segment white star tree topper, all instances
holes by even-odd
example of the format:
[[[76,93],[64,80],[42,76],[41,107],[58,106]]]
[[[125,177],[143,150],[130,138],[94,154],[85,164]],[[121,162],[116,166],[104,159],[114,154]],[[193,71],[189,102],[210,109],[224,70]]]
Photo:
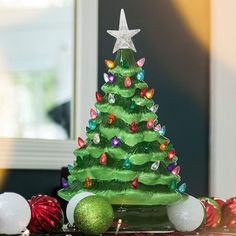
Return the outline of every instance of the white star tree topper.
[[[121,9],[120,16],[119,26],[119,30],[107,30],[107,34],[108,33],[117,39],[113,49],[113,53],[114,53],[120,49],[132,49],[135,53],[136,51],[136,50],[131,38],[141,31],[140,30],[140,29],[129,30],[127,23],[125,14],[124,9]]]

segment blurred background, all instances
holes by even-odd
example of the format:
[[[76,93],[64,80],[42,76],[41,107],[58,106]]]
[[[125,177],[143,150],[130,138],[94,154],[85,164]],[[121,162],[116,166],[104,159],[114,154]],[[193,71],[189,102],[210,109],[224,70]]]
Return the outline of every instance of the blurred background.
[[[235,124],[236,110],[234,103],[236,99],[235,55],[236,50],[234,44],[236,38],[231,27],[236,6],[234,0],[227,0],[224,6],[220,0],[128,0],[102,0],[98,1],[74,0],[0,0],[0,156],[0,191],[12,191],[20,193],[27,198],[38,193],[54,195],[60,186],[61,167],[73,162],[72,150],[77,147],[74,141],[79,132],[85,132],[85,125],[88,120],[89,109],[95,102],[94,93],[104,83],[103,74],[106,69],[103,59],[114,59],[112,52],[115,40],[107,34],[105,30],[118,28],[120,9],[124,8],[130,29],[141,28],[141,33],[134,37],[134,43],[137,50],[136,59],[145,57],[145,81],[156,90],[154,99],[160,106],[158,113],[160,123],[167,125],[167,135],[175,146],[181,167],[181,177],[188,186],[188,193],[198,196],[213,194],[223,197],[236,193],[233,184],[236,179],[236,174],[232,167],[236,164],[236,159],[232,149],[236,140],[236,128]],[[59,154],[59,149],[64,151]]]

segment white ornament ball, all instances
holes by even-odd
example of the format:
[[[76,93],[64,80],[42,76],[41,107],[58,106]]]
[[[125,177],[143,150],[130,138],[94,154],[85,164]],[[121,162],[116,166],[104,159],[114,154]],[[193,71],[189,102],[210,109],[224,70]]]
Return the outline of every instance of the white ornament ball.
[[[188,232],[193,231],[200,227],[204,220],[205,213],[204,208],[200,200],[197,199],[191,196],[187,196],[188,198],[177,202],[171,205],[167,206],[167,213],[170,221],[174,226],[176,230],[183,232]]]
[[[21,195],[15,193],[9,192],[5,192],[7,193],[0,194],[0,234],[19,234],[23,231],[25,231],[30,221],[31,216],[31,212],[30,207],[26,199],[21,196]]]
[[[75,195],[75,196],[71,198],[67,206],[66,211],[66,215],[70,225],[72,226],[74,223],[74,211],[76,206],[80,201],[86,197],[92,195],[96,195],[90,192],[81,192],[83,193],[79,193]]]

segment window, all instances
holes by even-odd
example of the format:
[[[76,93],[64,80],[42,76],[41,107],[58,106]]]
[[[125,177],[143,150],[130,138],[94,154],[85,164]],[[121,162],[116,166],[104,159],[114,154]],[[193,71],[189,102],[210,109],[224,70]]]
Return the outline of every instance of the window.
[[[73,151],[76,146],[76,136],[85,134],[85,129],[89,116],[89,108],[94,105],[95,100],[94,95],[97,88],[97,34],[98,0],[40,0],[36,1],[26,0],[0,0],[0,148],[0,168],[45,169],[58,169],[72,161]]]
[[[70,136],[70,107],[72,95],[73,73],[73,54],[74,8],[73,0],[42,0],[36,1],[26,0],[22,1],[10,0],[0,0],[0,102],[0,137],[27,138],[58,139],[68,139]]]

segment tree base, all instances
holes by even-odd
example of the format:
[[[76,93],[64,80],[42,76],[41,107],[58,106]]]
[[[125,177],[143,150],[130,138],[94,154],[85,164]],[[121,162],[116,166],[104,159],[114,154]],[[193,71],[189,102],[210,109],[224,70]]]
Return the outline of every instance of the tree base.
[[[112,228],[108,231],[115,231],[117,227],[118,223],[118,220],[121,219],[122,220],[122,224],[120,226],[119,230],[122,231],[128,231],[131,233],[135,231],[142,231],[142,232],[146,231],[150,232],[151,231],[165,232],[167,231],[169,232],[174,230],[173,226],[171,224],[168,219],[166,206],[142,206],[122,205],[124,206],[117,205],[113,205],[114,213],[115,217],[114,222]]]

